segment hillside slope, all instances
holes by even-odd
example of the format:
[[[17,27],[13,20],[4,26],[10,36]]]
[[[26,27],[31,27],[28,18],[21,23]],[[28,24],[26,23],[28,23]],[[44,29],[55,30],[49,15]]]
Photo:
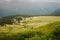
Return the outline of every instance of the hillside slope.
[[[59,21],[57,22],[51,23],[38,28],[32,29],[28,29],[24,31],[16,33],[11,32],[14,30],[11,30],[11,28],[8,29],[9,31],[6,30],[4,33],[4,30],[8,28],[3,29],[2,31],[0,28],[0,40],[59,40],[60,38],[60,22]],[[17,29],[19,29],[18,27]],[[19,31],[21,31],[20,29]]]

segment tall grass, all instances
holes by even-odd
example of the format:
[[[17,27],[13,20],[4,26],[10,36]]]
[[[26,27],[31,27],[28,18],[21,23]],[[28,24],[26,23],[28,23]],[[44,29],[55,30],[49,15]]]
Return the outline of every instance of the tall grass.
[[[0,40],[60,40],[60,22],[53,22],[55,23],[51,23],[38,28],[29,30],[28,32],[28,30],[23,32],[16,33],[6,32],[0,32]]]

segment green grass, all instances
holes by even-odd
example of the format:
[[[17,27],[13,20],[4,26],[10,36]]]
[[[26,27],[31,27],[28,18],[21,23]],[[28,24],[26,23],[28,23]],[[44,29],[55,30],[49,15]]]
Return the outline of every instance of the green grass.
[[[55,23],[51,23],[37,28],[33,29],[27,29],[26,31],[15,33],[5,30],[8,32],[2,31],[0,29],[0,40],[59,40],[60,38],[60,22],[53,22]],[[21,31],[20,29],[19,31]],[[6,29],[7,29],[7,28],[6,27]]]

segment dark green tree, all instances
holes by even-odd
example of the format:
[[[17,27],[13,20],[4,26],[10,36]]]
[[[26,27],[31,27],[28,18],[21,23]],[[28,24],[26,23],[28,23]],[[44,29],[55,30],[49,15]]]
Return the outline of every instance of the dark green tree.
[[[0,19],[0,25],[2,26],[7,24],[11,24],[9,25],[13,24],[13,19],[10,17],[5,17],[7,18],[4,17]]]
[[[19,23],[21,22],[19,21],[23,19],[20,17],[16,18],[16,19],[18,22]]]

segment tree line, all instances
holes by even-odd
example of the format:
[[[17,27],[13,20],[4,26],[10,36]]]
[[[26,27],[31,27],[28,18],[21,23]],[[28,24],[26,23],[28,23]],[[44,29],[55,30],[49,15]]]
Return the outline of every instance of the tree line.
[[[8,16],[9,17],[4,17],[0,18],[0,25],[3,26],[5,25],[6,27],[6,24],[12,25],[14,23],[14,19],[13,21],[14,17]],[[20,17],[15,19],[19,22],[17,23],[21,23],[19,21],[23,19]]]

